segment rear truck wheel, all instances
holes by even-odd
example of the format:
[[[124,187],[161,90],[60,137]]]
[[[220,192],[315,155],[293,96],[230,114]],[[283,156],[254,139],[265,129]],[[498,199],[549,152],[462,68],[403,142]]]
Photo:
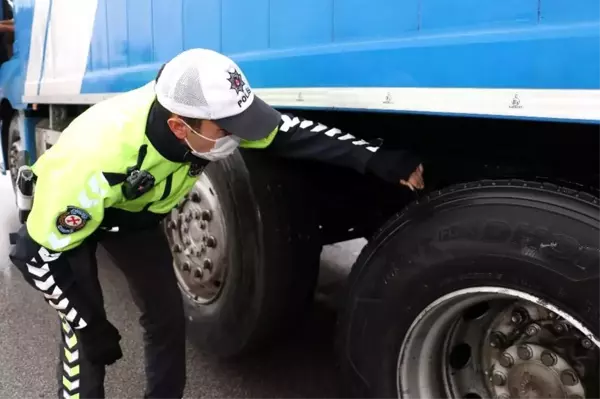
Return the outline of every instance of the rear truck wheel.
[[[342,373],[348,396],[420,398],[597,398],[599,394],[599,210],[597,197],[547,184],[517,181],[483,181],[453,187],[429,196],[393,218],[376,234],[361,254],[350,276],[346,309],[339,323],[338,339]]]
[[[318,275],[321,245],[317,235],[318,226],[310,210],[303,207],[300,181],[278,161],[276,166],[264,155],[245,152],[243,156],[237,153],[225,160],[211,163],[206,169],[191,193],[184,199],[165,222],[165,229],[174,257],[174,266],[183,296],[188,320],[188,335],[204,353],[226,358],[242,355],[272,341],[280,333],[300,322],[313,298]]]

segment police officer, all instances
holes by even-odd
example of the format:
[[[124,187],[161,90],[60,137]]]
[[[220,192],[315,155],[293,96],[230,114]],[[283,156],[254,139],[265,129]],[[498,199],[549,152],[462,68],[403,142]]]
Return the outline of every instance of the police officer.
[[[99,242],[124,273],[141,314],[140,322],[144,332],[147,385],[144,397],[165,398],[182,397],[185,383],[185,323],[181,298],[172,266],[171,254],[159,223],[191,189],[202,170],[209,162],[225,158],[241,147],[265,149],[282,156],[315,160],[372,173],[395,184],[403,184],[414,190],[423,188],[422,166],[416,157],[406,152],[381,149],[363,140],[339,140],[345,133],[289,115],[281,115],[255,95],[241,69],[228,57],[208,49],[192,49],[182,53],[163,66],[156,81],[96,104],[77,117],[64,131],[55,145],[41,156],[31,168],[35,177],[35,197],[27,221],[20,229],[10,258],[25,278],[59,314],[62,336],[58,375],[60,398],[104,397],[105,368],[122,357],[119,333],[105,313],[102,292],[97,276],[96,249]]]

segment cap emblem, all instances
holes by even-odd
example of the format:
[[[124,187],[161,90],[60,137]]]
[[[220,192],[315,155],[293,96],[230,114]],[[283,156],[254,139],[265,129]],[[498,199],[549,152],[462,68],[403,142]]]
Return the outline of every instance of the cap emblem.
[[[236,94],[242,93],[243,95],[244,91],[244,87],[245,83],[242,78],[242,76],[236,71],[238,70],[234,70],[234,72],[228,72],[230,76],[227,80],[229,81],[231,85],[230,89],[236,91]]]

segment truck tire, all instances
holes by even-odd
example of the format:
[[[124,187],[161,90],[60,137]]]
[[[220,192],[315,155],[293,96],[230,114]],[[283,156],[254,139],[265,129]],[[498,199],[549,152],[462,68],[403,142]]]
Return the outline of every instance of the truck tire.
[[[347,396],[421,398],[598,397],[599,393],[599,240],[599,203],[597,197],[548,184],[508,180],[475,182],[452,187],[421,200],[390,220],[365,247],[352,271],[348,284],[346,309],[339,323],[338,340],[343,386],[348,388]]]
[[[7,162],[7,167],[9,172],[12,185],[14,192],[16,189],[16,178],[19,167],[23,166],[26,162],[24,149],[19,126],[19,118],[16,114],[10,120],[8,128],[8,144],[7,149],[8,153]]]
[[[300,322],[313,298],[318,275],[321,246],[317,234],[318,226],[309,209],[304,206],[301,180],[278,161],[276,168],[266,154],[255,154],[250,151],[242,155],[238,152],[225,160],[211,163],[203,173],[194,189],[166,221],[165,227],[174,257],[174,266],[183,295],[188,324],[188,335],[200,350],[209,355],[226,358],[240,356],[269,343],[280,333]]]

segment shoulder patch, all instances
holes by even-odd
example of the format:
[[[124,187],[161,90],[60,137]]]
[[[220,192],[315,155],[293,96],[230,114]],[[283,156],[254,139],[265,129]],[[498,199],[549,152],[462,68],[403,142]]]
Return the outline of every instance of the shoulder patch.
[[[56,221],[57,228],[60,233],[65,234],[71,234],[82,229],[87,223],[87,221],[91,220],[91,215],[83,209],[72,206],[68,206],[66,211],[59,215]]]

